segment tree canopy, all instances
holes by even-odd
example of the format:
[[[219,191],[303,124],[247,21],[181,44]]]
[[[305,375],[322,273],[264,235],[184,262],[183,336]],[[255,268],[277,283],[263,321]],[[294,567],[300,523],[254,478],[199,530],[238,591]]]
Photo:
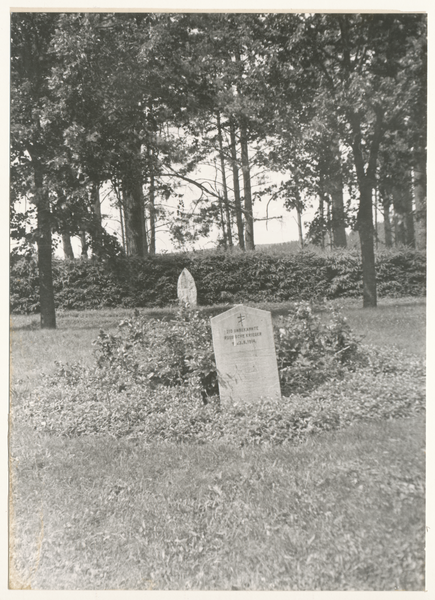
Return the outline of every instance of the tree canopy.
[[[313,242],[323,244],[327,235],[333,247],[346,246],[346,228],[353,226],[359,233],[363,263],[365,306],[376,306],[373,204],[378,198],[384,217],[386,244],[397,242],[424,248],[426,231],[426,113],[427,109],[426,20],[425,14],[179,13],[66,13],[22,12],[11,14],[11,165],[12,235],[18,240],[37,243],[40,276],[42,326],[55,327],[51,271],[53,232],[62,235],[67,249],[70,236],[81,236],[84,254],[90,243],[95,259],[123,253],[139,256],[156,253],[156,229],[164,222],[179,243],[218,228],[220,242],[227,249],[237,242],[241,249],[255,249],[254,204],[263,197],[268,203],[281,196],[288,210],[296,209],[300,222],[300,241],[305,239],[300,217],[308,203],[319,207],[307,233]],[[100,190],[109,187],[121,221],[122,243],[105,232],[101,215]],[[255,170],[280,173],[282,182],[253,189],[252,178]],[[197,201],[187,207],[181,189],[186,184],[197,190]],[[27,199],[28,212],[18,210],[23,198]],[[203,177],[204,168],[212,169],[214,177]],[[30,232],[25,222],[35,224]],[[177,208],[169,212],[168,202]]]

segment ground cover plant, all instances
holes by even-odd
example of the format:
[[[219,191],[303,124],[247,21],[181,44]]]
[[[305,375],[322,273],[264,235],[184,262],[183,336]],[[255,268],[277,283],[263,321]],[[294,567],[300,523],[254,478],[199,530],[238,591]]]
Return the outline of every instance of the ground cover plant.
[[[34,331],[30,317],[20,317],[12,334],[13,381],[11,454],[13,461],[13,577],[16,587],[106,589],[423,589],[424,583],[424,382],[422,342],[407,335],[409,329],[424,331],[424,302],[414,299],[385,305],[369,314],[349,304],[341,311],[310,310],[304,305],[275,305],[274,314],[281,371],[291,368],[296,382],[278,406],[266,401],[254,409],[235,405],[223,411],[213,393],[205,395],[201,376],[212,373],[205,314],[169,312],[136,315],[131,311],[66,314],[55,332]],[[396,348],[386,344],[388,332],[395,332]],[[319,365],[316,381],[309,380],[314,364]],[[42,348],[48,348],[46,364],[41,365]],[[40,381],[40,369],[48,371],[47,379]],[[44,541],[38,544],[42,521]]]

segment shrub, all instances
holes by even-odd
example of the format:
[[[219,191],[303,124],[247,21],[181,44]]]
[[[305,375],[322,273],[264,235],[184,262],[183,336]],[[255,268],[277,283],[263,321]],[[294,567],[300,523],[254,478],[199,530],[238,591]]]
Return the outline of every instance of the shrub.
[[[217,392],[216,373],[209,320],[201,316],[198,311],[190,310],[187,306],[183,306],[178,311],[174,320],[147,319],[142,317],[136,312],[134,316],[121,322],[118,328],[118,335],[108,335],[102,330],[95,342],[98,368],[103,371],[109,371],[122,388],[126,377],[137,383],[150,385],[154,388],[160,385],[170,387],[186,384],[196,385],[200,387],[204,399]]]
[[[107,334],[102,330],[95,342],[98,367],[110,372],[112,377],[118,377],[121,387],[127,374],[135,383],[170,386],[188,384],[198,384],[204,399],[218,391],[210,321],[199,313],[184,306],[178,310],[174,320],[146,319],[137,313],[130,319],[122,321],[118,328],[118,335]],[[339,375],[343,365],[350,365],[357,357],[357,342],[345,320],[338,311],[326,307],[322,319],[314,314],[308,303],[298,303],[289,317],[281,318],[275,329],[275,341],[279,371],[283,392],[307,391],[329,378]],[[325,322],[325,313],[329,313],[329,321]]]
[[[94,260],[54,261],[53,270],[56,307],[66,309],[79,309],[106,307],[151,307],[168,305],[177,301],[177,279],[186,266],[194,276],[198,290],[198,303],[205,306],[222,303],[265,302],[294,301],[357,296],[362,295],[362,271],[360,254],[352,250],[321,254],[312,252],[282,253],[257,250],[259,251],[226,253],[222,251],[186,254],[158,255],[146,258],[117,257],[105,262],[98,262]],[[378,252],[376,259],[378,296],[416,296],[425,294],[426,270],[426,253],[405,249]],[[17,313],[36,312],[39,308],[38,273],[36,260],[23,258],[11,263],[11,311]]]
[[[10,301],[11,311],[20,314],[32,314],[39,311],[39,278],[36,259],[30,257],[26,258],[22,257],[11,261],[10,296]]]
[[[338,312],[331,312],[327,320],[313,314],[308,304],[298,304],[292,315],[279,323],[276,330],[277,352],[285,394],[280,401],[263,399],[251,405],[232,402],[222,407],[216,393],[216,372],[212,351],[209,321],[196,312],[182,306],[175,320],[144,320],[139,314],[120,323],[117,336],[101,332],[95,342],[97,361],[95,366],[58,364],[55,375],[44,377],[27,402],[17,405],[13,416],[24,419],[40,431],[59,436],[99,435],[126,436],[144,436],[147,441],[156,441],[204,443],[219,440],[236,445],[297,443],[308,435],[345,426],[356,420],[405,417],[424,411],[424,369],[420,363],[393,350],[381,351],[370,348],[361,351],[347,324]]]
[[[329,313],[329,321],[325,321],[325,313],[322,318],[314,314],[309,304],[301,303],[295,306],[294,312],[287,317],[281,317],[278,325],[275,329],[275,338],[277,357],[282,389],[283,393],[294,391],[302,392],[307,391],[329,379],[342,373],[344,366],[351,369],[354,362],[361,359],[358,349],[358,340],[352,333],[346,320],[337,309],[326,308],[324,312]]]

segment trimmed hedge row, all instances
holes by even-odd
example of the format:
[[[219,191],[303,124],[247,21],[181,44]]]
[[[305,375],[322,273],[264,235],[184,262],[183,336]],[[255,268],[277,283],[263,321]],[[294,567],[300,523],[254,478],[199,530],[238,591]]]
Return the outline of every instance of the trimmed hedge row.
[[[109,307],[159,307],[175,302],[177,298],[177,279],[183,268],[187,267],[195,278],[198,291],[198,303],[205,306],[225,302],[233,303],[270,301],[309,300],[319,298],[357,297],[362,295],[362,276],[361,259],[357,251],[342,251],[324,255],[313,253],[275,254],[263,251],[241,253],[204,253],[160,255],[143,259],[135,258],[119,258],[106,263],[89,260],[65,261],[55,259],[53,266],[56,308],[76,310]],[[426,254],[409,249],[379,252],[376,259],[378,294],[383,297],[423,296],[426,292]],[[11,312],[16,313],[33,313],[39,311],[38,269],[35,260],[22,258],[11,263]]]

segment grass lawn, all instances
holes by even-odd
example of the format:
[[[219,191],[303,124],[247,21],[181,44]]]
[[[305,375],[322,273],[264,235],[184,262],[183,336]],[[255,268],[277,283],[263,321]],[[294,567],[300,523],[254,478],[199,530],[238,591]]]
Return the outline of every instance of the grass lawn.
[[[317,435],[298,446],[238,448],[221,444],[194,445],[146,444],[138,440],[107,437],[56,438],[37,433],[22,423],[13,424],[11,435],[12,478],[10,586],[16,589],[105,589],[346,590],[424,590],[425,497],[425,425],[423,416],[357,424],[346,429]],[[71,362],[92,360],[92,342],[101,327],[108,330],[131,311],[104,311],[59,314],[57,331],[35,330],[35,317],[13,317],[12,346],[13,402],[23,402],[42,371],[51,371],[55,360]],[[345,302],[344,311],[352,328],[373,345],[392,345],[413,355],[424,356],[425,302],[419,299],[380,301],[378,310],[359,309],[360,302]],[[275,316],[286,311],[286,306],[269,306]]]

